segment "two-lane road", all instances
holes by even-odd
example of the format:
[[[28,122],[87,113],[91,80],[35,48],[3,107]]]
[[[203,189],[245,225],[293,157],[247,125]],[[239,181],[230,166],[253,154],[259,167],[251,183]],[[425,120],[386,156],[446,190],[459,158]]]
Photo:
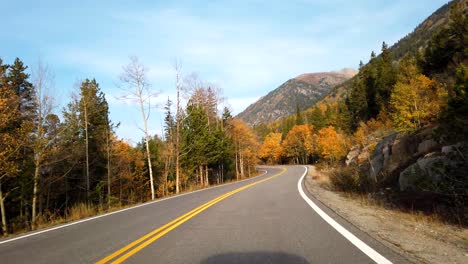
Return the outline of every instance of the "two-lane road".
[[[266,167],[264,175],[247,180],[170,198],[54,229],[13,240],[0,240],[0,263],[117,263],[121,262],[136,263],[375,263],[405,263],[405,259],[358,230],[313,199],[299,181],[306,171],[304,166],[292,166],[288,167]]]

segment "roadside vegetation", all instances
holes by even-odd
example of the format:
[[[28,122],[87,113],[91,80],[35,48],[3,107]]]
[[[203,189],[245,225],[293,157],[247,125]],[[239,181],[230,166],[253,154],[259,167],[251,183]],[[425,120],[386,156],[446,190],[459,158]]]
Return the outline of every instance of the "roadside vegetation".
[[[33,230],[50,224],[78,219],[199,188],[250,177],[256,174],[255,168],[259,161],[265,164],[315,164],[329,176],[322,181],[331,189],[349,194],[369,197],[378,204],[390,204],[396,208],[435,216],[434,218],[464,226],[468,225],[468,87],[467,44],[468,26],[465,1],[452,1],[448,25],[426,37],[427,32],[415,31],[414,36],[423,34],[424,43],[410,43],[406,37],[399,43],[403,48],[395,50],[384,42],[379,55],[372,51],[368,63],[360,62],[358,74],[331,93],[338,96],[323,99],[309,109],[297,110],[296,114],[269,124],[260,124],[251,129],[242,121],[232,116],[228,108],[221,109],[222,93],[216,86],[199,78],[196,74],[183,74],[179,62],[174,65],[175,98],[168,98],[164,106],[164,132],[160,135],[151,135],[148,129],[153,98],[157,96],[147,78],[147,68],[136,58],[132,58],[119,77],[123,100],[132,101],[140,112],[138,117],[142,122],[141,141],[134,144],[117,137],[115,131],[121,124],[110,121],[108,101],[97,80],[92,77],[79,82],[66,107],[56,112],[52,90],[53,75],[42,62],[29,69],[19,58],[9,64],[0,60],[0,195],[1,235]]]
[[[466,65],[468,25],[466,14],[466,4],[462,1],[452,1],[448,25],[435,32],[424,47],[417,49],[410,49],[397,60],[385,41],[378,57],[373,51],[368,64],[360,63],[358,74],[345,84],[346,90],[337,100],[322,100],[311,108],[269,124],[258,125],[254,129],[263,141],[259,156],[264,163],[300,164],[317,164],[327,172],[330,187],[336,191],[373,197],[377,203],[391,204],[397,208],[435,215],[439,219],[461,225],[468,226],[468,179],[466,173],[468,169],[468,69]]]
[[[257,141],[251,129],[243,122],[232,117],[228,108],[221,109],[221,91],[213,85],[200,79],[194,74],[182,75],[180,65],[176,65],[175,72],[177,98],[168,98],[165,107],[164,132],[162,136],[148,134],[151,110],[154,106],[149,103],[156,95],[147,79],[147,68],[136,58],[132,58],[129,64],[123,67],[120,86],[124,95],[121,99],[135,101],[143,122],[141,142],[133,144],[116,136],[115,131],[120,124],[110,120],[108,101],[97,80],[92,78],[81,81],[66,107],[59,114],[54,106],[52,90],[52,73],[42,62],[30,69],[18,58],[10,65],[0,60],[0,185],[1,235],[33,230],[50,224],[59,223],[86,217],[186,191],[234,180],[239,180],[255,175]]]

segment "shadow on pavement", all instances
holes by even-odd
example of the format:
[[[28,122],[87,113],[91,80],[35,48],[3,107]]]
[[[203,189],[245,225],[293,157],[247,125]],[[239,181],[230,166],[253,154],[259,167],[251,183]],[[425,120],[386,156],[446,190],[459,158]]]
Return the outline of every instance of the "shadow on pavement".
[[[290,254],[286,253],[274,252],[262,251],[260,252],[239,252],[227,253],[211,256],[200,262],[203,264],[216,264],[220,263],[224,264],[245,263],[283,263],[291,263],[295,264],[298,263],[305,264],[309,263],[306,259],[300,256]]]

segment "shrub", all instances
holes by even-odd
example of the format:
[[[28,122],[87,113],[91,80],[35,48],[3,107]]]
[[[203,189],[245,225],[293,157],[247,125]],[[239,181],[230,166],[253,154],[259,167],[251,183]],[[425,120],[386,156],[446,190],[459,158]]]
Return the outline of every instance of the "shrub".
[[[365,193],[371,191],[373,187],[372,181],[364,174],[360,171],[358,167],[349,166],[347,167],[339,167],[335,169],[330,172],[330,181],[332,188],[338,191],[348,192]]]

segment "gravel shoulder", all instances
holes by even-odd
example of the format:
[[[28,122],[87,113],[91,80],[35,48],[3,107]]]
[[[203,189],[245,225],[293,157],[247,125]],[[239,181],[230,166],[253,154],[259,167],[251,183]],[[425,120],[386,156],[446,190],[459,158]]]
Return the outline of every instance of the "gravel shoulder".
[[[316,170],[314,166],[309,166],[309,173],[305,184],[310,193],[327,206],[341,216],[360,229],[410,260],[416,263],[468,263],[468,229],[444,224],[440,222],[421,215],[406,213],[389,209],[379,206],[362,196],[352,196],[342,193],[331,191],[326,188],[326,176],[320,172]]]

